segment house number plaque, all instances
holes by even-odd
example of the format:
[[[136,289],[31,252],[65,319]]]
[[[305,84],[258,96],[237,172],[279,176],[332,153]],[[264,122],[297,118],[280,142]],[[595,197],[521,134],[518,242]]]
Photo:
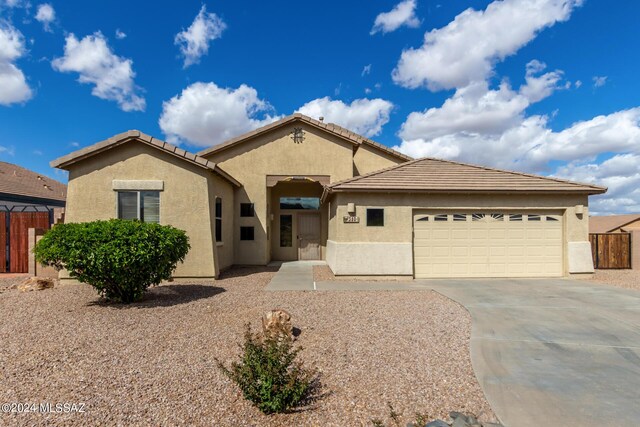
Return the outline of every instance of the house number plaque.
[[[343,216],[343,222],[346,223],[358,223],[360,222],[360,218],[358,216],[354,216],[346,215],[348,216]]]

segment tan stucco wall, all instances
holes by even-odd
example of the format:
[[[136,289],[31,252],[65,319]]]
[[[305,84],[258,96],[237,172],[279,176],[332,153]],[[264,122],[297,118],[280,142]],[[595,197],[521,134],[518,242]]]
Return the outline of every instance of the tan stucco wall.
[[[382,152],[381,151],[367,145],[362,144],[358,148],[353,158],[354,164],[354,175],[363,175],[375,171],[386,168],[405,162],[405,161]]]
[[[216,264],[213,211],[215,196],[221,193],[226,202],[223,207],[227,216],[226,224],[233,224],[233,191],[231,185],[224,180],[214,176],[212,172],[191,164],[139,142],[132,141],[70,166],[66,214],[65,222],[85,222],[95,220],[106,220],[117,216],[117,194],[112,188],[112,180],[163,180],[165,189],[160,193],[160,223],[171,225],[186,231],[190,239],[191,249],[187,256],[184,264],[179,265],[175,272],[175,277],[215,277],[220,266],[228,264],[231,257],[229,251],[233,251],[231,234],[232,227],[222,226],[227,230],[230,247],[223,247],[220,263]]]
[[[565,248],[564,264],[567,275],[570,253],[567,242],[588,242],[588,199],[586,195],[529,195],[435,194],[417,194],[407,193],[403,194],[369,193],[336,193],[331,199],[329,221],[329,240],[338,243],[369,243],[377,245],[381,243],[413,243],[413,210],[418,209],[465,209],[526,210],[531,213],[537,210],[556,210],[563,215]],[[385,209],[384,227],[366,227],[366,211],[367,207],[380,207]],[[347,205],[350,201],[356,204],[356,216],[360,217],[360,223],[343,223],[343,216],[347,215]],[[583,215],[576,215],[576,205],[584,205]],[[399,271],[396,274],[406,274],[406,266]],[[366,261],[372,265],[377,265],[370,257]],[[382,257],[378,263],[384,264]],[[328,258],[335,255],[328,253]],[[389,272],[383,274],[394,274]],[[373,272],[368,274],[378,274]]]
[[[338,137],[301,123],[295,123],[288,126],[277,129],[231,148],[205,156],[218,164],[221,168],[243,184],[243,188],[236,192],[235,208],[236,224],[234,228],[235,264],[254,264],[263,265],[270,261],[270,243],[267,239],[267,227],[271,227],[269,217],[270,199],[266,185],[266,175],[306,176],[313,175],[329,175],[332,182],[353,177],[353,145]],[[240,242],[240,224],[245,225],[253,224],[255,228],[255,242]],[[240,203],[250,203],[254,203],[256,218],[240,218]],[[302,127],[305,132],[305,140],[297,145],[291,138],[292,127]],[[268,230],[271,239],[278,237],[276,228]]]

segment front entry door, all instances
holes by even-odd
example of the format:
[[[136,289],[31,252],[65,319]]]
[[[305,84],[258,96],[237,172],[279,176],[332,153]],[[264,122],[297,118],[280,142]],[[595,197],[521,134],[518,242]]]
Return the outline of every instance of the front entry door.
[[[297,219],[298,227],[298,260],[321,260],[320,239],[320,213],[298,213]]]

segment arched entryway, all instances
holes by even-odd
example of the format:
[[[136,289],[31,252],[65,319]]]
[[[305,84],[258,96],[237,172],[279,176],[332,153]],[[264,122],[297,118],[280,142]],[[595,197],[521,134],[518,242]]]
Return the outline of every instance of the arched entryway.
[[[327,213],[320,201],[323,190],[322,181],[325,177],[278,177],[277,181],[272,178],[268,191],[269,203],[269,236],[271,256],[271,260],[278,261],[305,260],[323,260],[327,237]]]

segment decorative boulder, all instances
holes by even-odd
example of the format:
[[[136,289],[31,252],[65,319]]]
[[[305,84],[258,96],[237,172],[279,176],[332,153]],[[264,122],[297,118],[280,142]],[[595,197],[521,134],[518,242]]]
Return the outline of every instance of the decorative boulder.
[[[291,315],[286,311],[281,309],[277,309],[264,313],[262,320],[263,334],[265,338],[287,339],[292,341],[293,337],[293,329],[291,321]]]
[[[27,292],[37,290],[42,290],[52,288],[54,287],[54,280],[50,278],[34,277],[30,277],[19,284],[12,287],[22,292]]]

